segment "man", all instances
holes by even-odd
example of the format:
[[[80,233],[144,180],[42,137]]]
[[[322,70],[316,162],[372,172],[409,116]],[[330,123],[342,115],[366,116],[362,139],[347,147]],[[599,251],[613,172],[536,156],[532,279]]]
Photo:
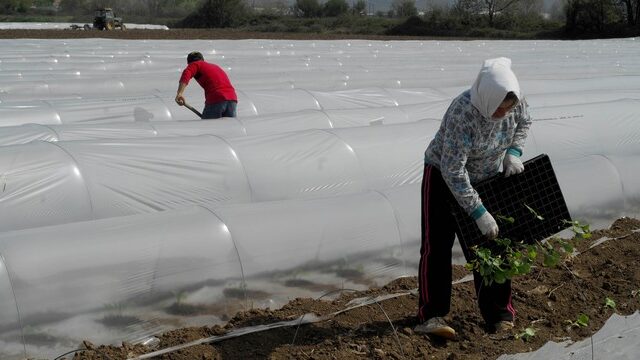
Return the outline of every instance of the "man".
[[[227,75],[222,68],[214,64],[204,61],[203,55],[199,52],[190,52],[187,57],[188,66],[184,70],[179,81],[179,85],[175,101],[181,106],[185,106],[185,101],[183,93],[191,78],[195,78],[197,82],[201,85],[205,93],[205,106],[202,115],[202,119],[215,119],[223,117],[236,117],[237,96],[233,87]]]
[[[526,102],[522,96],[517,78],[511,69],[511,60],[506,58],[486,60],[474,84],[452,101],[442,120],[441,126],[425,152],[425,162],[422,186],[422,238],[421,255],[418,272],[419,292],[418,325],[414,331],[452,339],[457,333],[443,320],[450,310],[452,273],[451,266],[452,248],[456,232],[455,220],[448,203],[453,199],[474,219],[481,233],[491,240],[498,236],[499,228],[494,218],[485,208],[473,184],[497,174],[502,166],[506,177],[524,171],[524,166],[520,159],[531,122]],[[481,275],[475,271],[474,282],[481,314],[491,332],[512,329],[515,312],[511,302],[511,281],[484,287]],[[465,248],[464,254],[471,254]]]

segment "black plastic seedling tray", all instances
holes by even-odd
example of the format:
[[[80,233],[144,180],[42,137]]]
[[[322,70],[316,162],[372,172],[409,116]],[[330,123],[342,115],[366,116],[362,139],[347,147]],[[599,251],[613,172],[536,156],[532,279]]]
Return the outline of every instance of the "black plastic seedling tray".
[[[522,173],[506,177],[501,173],[474,185],[480,196],[486,209],[493,215],[499,226],[499,237],[529,243],[542,240],[569,227],[565,221],[572,221],[549,157],[545,153],[523,163],[526,169]],[[458,239],[469,247],[476,245],[490,247],[491,242],[486,239],[480,232],[475,222],[456,202],[452,206],[458,229]],[[514,218],[513,224],[503,220],[501,216]]]

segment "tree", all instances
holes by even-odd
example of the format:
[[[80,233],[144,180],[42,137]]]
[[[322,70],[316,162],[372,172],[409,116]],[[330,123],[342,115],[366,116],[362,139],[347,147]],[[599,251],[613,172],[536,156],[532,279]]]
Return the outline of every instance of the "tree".
[[[457,5],[460,10],[474,11],[470,9],[474,9],[480,13],[486,15],[488,19],[489,26],[493,26],[494,22],[495,16],[524,2],[526,0],[458,0]]]
[[[397,17],[408,17],[417,15],[417,9],[415,5],[415,0],[393,0],[392,4],[392,8],[393,14]]]
[[[84,0],[61,0],[60,5],[59,3],[60,12],[65,14],[76,15],[85,14],[89,12],[89,4]]]
[[[353,5],[352,10],[353,14],[356,15],[366,15],[366,4],[365,0],[359,0]]]
[[[516,7],[516,11],[522,14],[527,15],[537,15],[542,13],[544,7],[543,0],[523,0],[514,7]]]
[[[474,26],[478,18],[482,11],[480,1],[476,0],[457,0],[452,9],[451,14],[459,19],[459,22],[463,25],[467,27]]]
[[[24,13],[31,5],[31,0],[27,1],[28,0],[0,0],[0,13],[5,14],[10,14],[18,12]]]
[[[619,0],[621,4],[624,8],[624,14],[628,25],[631,26],[637,25],[639,23],[638,20],[640,16],[640,0]]]
[[[318,17],[322,14],[322,10],[318,0],[296,0],[294,7],[295,12],[298,16],[308,18]]]
[[[162,14],[161,13],[163,7],[167,1],[165,0],[143,0],[144,4],[145,3],[150,15],[154,16],[158,16]]]
[[[550,15],[550,18],[554,20],[563,21],[565,20],[564,5],[562,1],[557,1],[552,4],[548,11]]]
[[[568,32],[583,33],[602,33],[606,28],[606,26],[616,22],[616,17],[621,14],[616,12],[614,0],[568,0],[565,8],[566,18],[566,29]]]
[[[324,4],[322,12],[324,16],[331,17],[336,17],[343,14],[347,12],[349,7],[345,0],[329,0]]]
[[[248,10],[242,0],[206,0],[198,10],[186,17],[183,21],[178,24],[178,27],[213,28],[220,28],[231,27],[239,24],[247,17]]]

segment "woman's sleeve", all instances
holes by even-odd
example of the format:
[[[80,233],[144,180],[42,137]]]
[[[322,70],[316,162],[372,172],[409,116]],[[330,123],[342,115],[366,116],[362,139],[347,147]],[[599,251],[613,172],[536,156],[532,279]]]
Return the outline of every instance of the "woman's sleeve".
[[[469,175],[465,166],[467,161],[468,155],[472,146],[474,139],[473,119],[468,118],[471,114],[459,108],[451,108],[444,117],[448,117],[444,131],[442,155],[440,165],[443,178],[460,206],[470,215],[477,209],[482,206],[482,202],[476,190],[472,187]]]
[[[529,113],[529,108],[528,104],[525,99],[522,99],[518,105],[515,111],[516,129],[512,143],[509,150],[514,150],[518,152],[520,157],[522,155],[528,132],[532,122],[531,117]]]

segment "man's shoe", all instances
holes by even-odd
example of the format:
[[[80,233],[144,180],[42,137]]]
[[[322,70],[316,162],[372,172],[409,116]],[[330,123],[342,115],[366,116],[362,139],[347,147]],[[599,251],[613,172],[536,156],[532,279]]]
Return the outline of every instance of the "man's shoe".
[[[414,332],[419,333],[431,335],[435,335],[447,339],[453,339],[456,337],[456,333],[454,329],[450,327],[442,317],[435,317],[427,320],[425,323],[417,325],[414,329]]]

